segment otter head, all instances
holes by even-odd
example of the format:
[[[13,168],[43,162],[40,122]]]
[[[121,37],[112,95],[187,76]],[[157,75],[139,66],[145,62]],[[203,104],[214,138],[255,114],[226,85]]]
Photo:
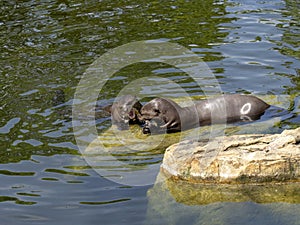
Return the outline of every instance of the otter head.
[[[118,100],[113,103],[113,105],[108,107],[107,111],[111,112],[112,124],[117,126],[119,129],[124,130],[129,128],[129,123],[141,123],[138,119],[139,114],[142,107],[141,103],[139,102],[135,96],[129,95],[124,95],[126,96],[121,96]]]
[[[141,108],[141,114],[139,119],[144,122],[143,132],[144,134],[155,133],[159,133],[172,132],[180,130],[180,123],[179,110],[182,108],[174,102],[168,99],[160,98],[155,98]]]

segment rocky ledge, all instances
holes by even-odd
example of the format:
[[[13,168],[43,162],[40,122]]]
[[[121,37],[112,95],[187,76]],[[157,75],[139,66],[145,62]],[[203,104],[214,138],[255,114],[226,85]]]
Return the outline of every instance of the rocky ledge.
[[[300,181],[300,127],[293,130],[286,130],[279,134],[264,134],[238,135],[223,137],[218,137],[211,140],[201,141],[185,141],[172,145],[166,150],[161,168],[163,173],[173,178],[187,181],[200,183],[202,182],[206,183],[210,182],[215,183],[244,183],[259,182],[282,181]]]

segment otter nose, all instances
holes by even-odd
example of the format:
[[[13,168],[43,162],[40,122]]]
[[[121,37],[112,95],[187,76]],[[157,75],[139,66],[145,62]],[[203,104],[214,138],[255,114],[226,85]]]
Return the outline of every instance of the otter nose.
[[[164,121],[157,117],[155,117],[150,120],[145,120],[145,121],[142,132],[145,134],[162,134],[167,132],[167,128],[162,126],[165,125]]]
[[[150,126],[151,125],[149,120],[145,120],[143,125],[143,129],[142,130],[143,134],[150,134],[151,133]]]
[[[145,134],[151,134],[150,128],[148,127],[143,127],[142,131],[144,135]]]

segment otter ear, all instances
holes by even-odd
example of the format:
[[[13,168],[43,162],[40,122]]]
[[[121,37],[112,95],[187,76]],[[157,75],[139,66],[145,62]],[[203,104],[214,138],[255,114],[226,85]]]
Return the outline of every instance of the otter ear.
[[[107,105],[109,106],[105,106],[103,109],[107,112],[111,114],[112,112],[112,105]]]

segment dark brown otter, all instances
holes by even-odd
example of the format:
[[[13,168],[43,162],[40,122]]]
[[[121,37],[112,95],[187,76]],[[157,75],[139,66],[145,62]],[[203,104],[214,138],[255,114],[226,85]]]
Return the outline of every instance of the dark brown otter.
[[[106,107],[105,108],[106,111],[110,112],[112,120],[112,124],[117,126],[120,130],[125,130],[129,128],[129,124],[139,124],[140,122],[138,118],[142,107],[141,103],[139,102],[135,96],[129,95],[125,95],[120,97],[111,105]]]
[[[189,107],[182,107],[171,100],[163,98],[155,98],[141,108],[141,116],[138,118],[146,123],[143,128],[143,133],[159,133],[164,132],[171,133],[193,128],[200,126],[219,123],[230,123],[242,121],[251,121],[259,119],[260,117],[270,105],[255,96],[234,94],[232,95],[223,95],[219,97],[201,101]]]

